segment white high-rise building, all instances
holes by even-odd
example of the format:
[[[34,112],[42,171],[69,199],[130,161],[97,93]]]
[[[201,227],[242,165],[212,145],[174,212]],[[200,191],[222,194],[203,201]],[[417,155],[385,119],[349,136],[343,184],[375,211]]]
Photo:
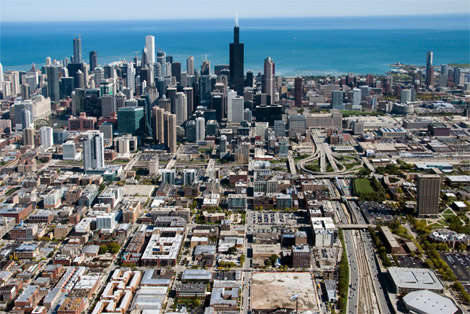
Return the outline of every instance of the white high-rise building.
[[[129,90],[130,88],[132,95],[135,91],[135,70],[134,66],[132,62],[129,62],[127,65],[127,72],[126,85]]]
[[[77,160],[80,156],[81,154],[76,152],[76,146],[74,142],[72,141],[68,141],[62,144],[63,161],[64,160]]]
[[[32,127],[32,116],[31,111],[27,110],[28,109],[23,109],[22,112],[22,116],[21,120],[22,124],[22,129],[28,128]]]
[[[110,233],[114,231],[118,224],[117,221],[118,210],[114,212],[110,213],[103,213],[103,214],[96,217],[96,228],[97,230],[101,230],[103,232]]]
[[[230,123],[232,121],[232,117],[231,116],[232,112],[231,110],[232,104],[232,100],[237,96],[237,92],[231,89],[227,91],[227,119]]]
[[[412,91],[409,89],[405,89],[401,90],[401,95],[400,102],[402,103],[406,103],[411,102],[412,96]]]
[[[104,138],[103,133],[99,132],[87,132],[87,137],[84,141],[83,145],[84,161],[84,167],[85,171],[94,170],[100,170],[104,169],[105,165],[104,160]]]
[[[194,58],[195,57],[191,56],[187,58],[187,74],[190,75],[194,75]]]
[[[244,120],[244,98],[241,96],[236,96],[232,99],[230,107],[228,109],[229,114],[230,118],[228,121],[234,123],[239,123]]]
[[[220,158],[223,158],[227,153],[227,139],[226,135],[222,135],[220,138],[219,150]]]
[[[353,102],[352,100],[353,106],[359,106],[361,102],[361,100],[362,94],[360,89],[356,88],[354,88],[353,91]]]
[[[175,101],[175,105],[176,121],[177,125],[180,126],[187,120],[187,99],[185,93],[181,92],[177,92],[179,93],[176,93]]]
[[[40,137],[41,145],[45,147],[49,147],[53,146],[53,128],[44,126],[40,128]]]
[[[151,35],[149,35],[145,37],[145,48],[147,49],[148,57],[148,62],[153,64],[154,62],[155,64],[155,37]]]
[[[205,139],[205,120],[203,117],[200,117],[196,118],[196,143]]]
[[[4,74],[4,84],[5,84],[9,83],[10,87],[9,89],[9,93],[6,93],[6,96],[9,96],[13,95],[15,96],[21,93],[20,84],[20,76],[18,71],[9,71]]]

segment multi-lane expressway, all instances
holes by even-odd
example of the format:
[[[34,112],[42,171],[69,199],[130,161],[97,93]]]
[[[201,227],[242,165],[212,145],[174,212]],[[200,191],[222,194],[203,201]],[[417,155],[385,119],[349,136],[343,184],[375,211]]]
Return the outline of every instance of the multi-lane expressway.
[[[350,288],[348,294],[348,313],[392,313],[380,280],[380,268],[369,233],[363,230],[344,230],[343,235],[344,235],[350,270]],[[338,189],[344,198],[344,206],[338,206],[341,223],[367,225],[358,205],[354,202],[346,199],[351,195],[344,180],[337,179]],[[360,279],[355,279],[357,275]]]

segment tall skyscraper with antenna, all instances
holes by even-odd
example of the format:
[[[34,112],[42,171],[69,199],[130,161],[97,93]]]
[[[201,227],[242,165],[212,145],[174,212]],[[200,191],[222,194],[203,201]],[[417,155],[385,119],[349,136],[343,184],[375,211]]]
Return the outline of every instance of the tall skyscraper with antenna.
[[[243,96],[244,78],[244,44],[239,42],[239,33],[238,12],[236,15],[234,31],[234,42],[230,44],[230,77],[229,84],[231,88],[236,91],[238,95]]]

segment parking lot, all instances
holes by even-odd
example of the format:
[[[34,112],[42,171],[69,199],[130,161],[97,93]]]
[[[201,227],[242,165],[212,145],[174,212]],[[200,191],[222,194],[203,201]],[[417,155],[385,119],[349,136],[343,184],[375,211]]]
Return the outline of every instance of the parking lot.
[[[470,281],[470,255],[466,254],[458,253],[444,253],[440,255],[447,263],[459,281]]]
[[[299,217],[298,217],[293,213],[288,213],[268,212],[256,212],[252,214],[252,223],[255,224],[267,224],[271,225],[284,224],[296,224]]]
[[[393,215],[396,213],[388,205],[375,202],[366,201],[362,202],[359,202],[359,206],[365,214],[367,219],[370,223],[374,223],[377,221],[388,221],[393,220]]]
[[[420,259],[411,256],[405,255],[399,255],[401,256],[396,256],[398,257],[399,265],[400,267],[417,268],[424,268],[424,265]]]

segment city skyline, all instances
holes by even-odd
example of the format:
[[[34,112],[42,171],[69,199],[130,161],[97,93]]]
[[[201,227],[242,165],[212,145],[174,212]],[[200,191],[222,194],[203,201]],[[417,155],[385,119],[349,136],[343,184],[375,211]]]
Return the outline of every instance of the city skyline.
[[[208,0],[193,5],[163,4],[157,9],[147,1],[136,0],[126,12],[130,18],[137,7],[143,18],[150,12],[156,18],[183,17],[187,9],[194,8],[193,19],[203,12],[215,14],[206,20],[105,21],[122,7],[123,0],[82,1],[70,3],[65,14],[55,0],[43,0],[41,9],[24,6],[39,16],[46,9],[61,18],[102,17],[101,21],[0,23],[0,197],[0,312],[20,314],[189,314],[289,314],[436,313],[470,313],[470,48],[469,14],[405,16],[414,6],[405,6],[403,0],[385,4],[360,1],[332,0],[328,5],[338,14],[349,9],[350,13],[401,12],[402,16],[313,18],[248,18],[246,13],[262,14],[315,12],[323,3],[308,1],[237,1],[237,5],[249,9],[224,18],[218,15],[232,10],[231,1],[225,1],[225,12]],[[426,9],[415,11],[424,14],[440,9],[436,1],[414,1]],[[24,70],[9,67],[29,63]]]
[[[151,20],[184,19],[232,18],[237,10],[243,18],[310,17],[328,17],[414,15],[418,12],[423,15],[442,14],[470,13],[470,4],[464,0],[441,1],[437,0],[416,0],[412,1],[400,0],[386,3],[369,0],[354,2],[345,0],[321,1],[312,1],[298,0],[290,1],[288,7],[278,0],[272,1],[259,1],[252,3],[245,0],[220,2],[209,0],[194,2],[185,0],[169,3],[157,3],[156,1],[142,0],[133,1],[133,6],[125,6],[126,2],[122,0],[113,1],[113,6],[109,6],[109,1],[102,1],[96,4],[96,1],[86,0],[74,3],[67,3],[57,0],[49,0],[40,2],[28,0],[3,0],[1,6],[0,20],[4,22],[25,21],[60,21],[137,20],[147,19]],[[88,10],[86,16],[70,16],[70,12],[76,12],[85,6],[93,6],[95,10]],[[161,16],[155,14],[155,10],[166,13]],[[23,10],[26,5],[30,10]],[[140,10],[143,6],[147,10]],[[330,9],[334,7],[334,12]]]

